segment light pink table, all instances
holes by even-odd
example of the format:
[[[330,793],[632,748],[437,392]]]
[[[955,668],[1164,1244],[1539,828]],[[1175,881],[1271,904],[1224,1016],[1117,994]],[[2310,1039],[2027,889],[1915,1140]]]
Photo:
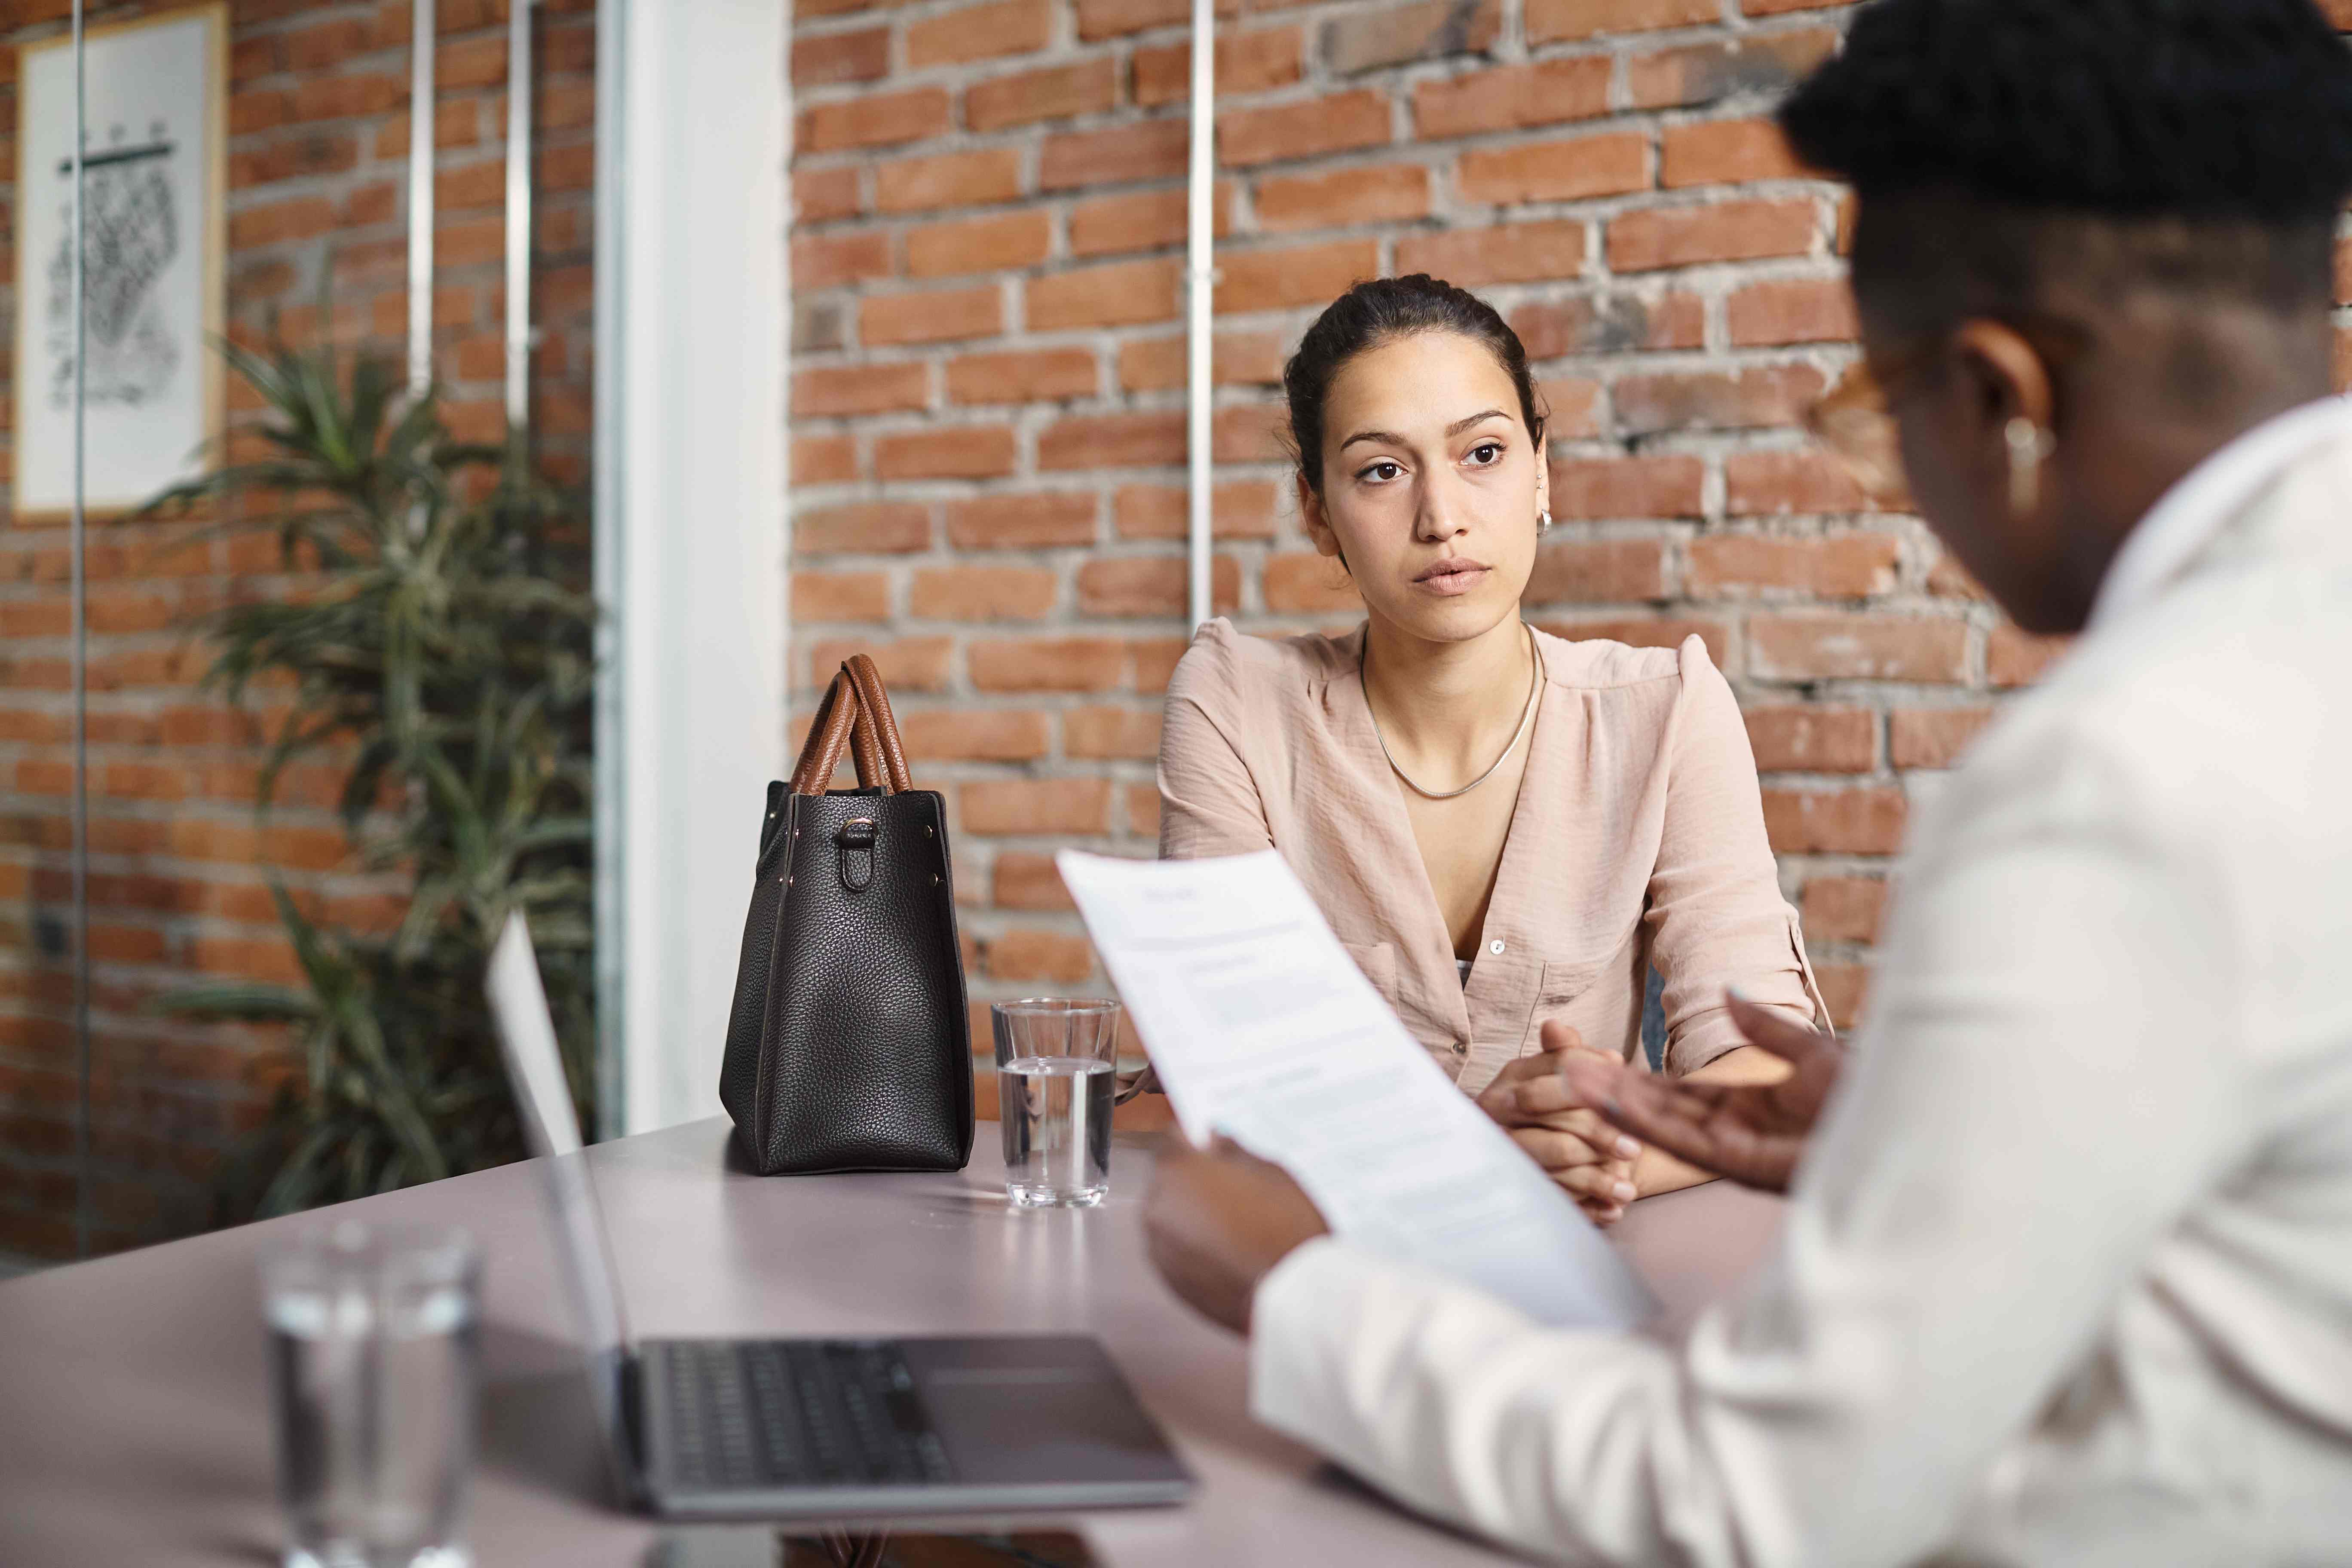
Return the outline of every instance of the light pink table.
[[[1111,1568],[1300,1568],[1301,1563],[1425,1568],[1502,1561],[1495,1552],[1391,1509],[1246,1418],[1242,1345],[1189,1315],[1149,1270],[1139,1220],[1152,1143],[1121,1139],[1110,1203],[1090,1213],[1013,1213],[1003,1204],[993,1126],[984,1125],[971,1168],[957,1175],[760,1180],[727,1164],[725,1122],[713,1120],[605,1144],[592,1151],[635,1331],[641,1337],[1079,1330],[1101,1335],[1204,1483],[1185,1508],[1081,1516],[1075,1521]],[[278,1552],[262,1331],[255,1306],[254,1263],[260,1244],[315,1214],[204,1237],[0,1284],[0,1565],[262,1564]],[[465,1224],[484,1242],[488,1422],[469,1534],[479,1564],[631,1565],[646,1563],[659,1531],[604,1501],[588,1414],[532,1171],[513,1165],[350,1205],[336,1214]],[[1779,1221],[1776,1202],[1719,1184],[1638,1204],[1618,1234],[1679,1325],[1748,1272]]]

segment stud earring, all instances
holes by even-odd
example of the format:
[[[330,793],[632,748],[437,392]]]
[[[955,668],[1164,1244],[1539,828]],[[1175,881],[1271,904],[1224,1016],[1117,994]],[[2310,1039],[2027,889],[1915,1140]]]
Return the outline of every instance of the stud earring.
[[[2021,516],[2032,512],[2039,506],[2041,467],[2055,450],[2055,436],[2022,416],[2011,418],[2003,428],[2009,460],[2010,506],[2012,515]]]
[[[1544,510],[1539,512],[1538,526],[1539,533],[1549,530],[1553,523],[1552,516],[1548,510]]]

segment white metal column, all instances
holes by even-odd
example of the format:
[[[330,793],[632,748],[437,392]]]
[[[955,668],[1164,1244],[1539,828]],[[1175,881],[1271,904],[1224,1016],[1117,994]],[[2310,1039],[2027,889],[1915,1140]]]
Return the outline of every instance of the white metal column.
[[[718,1110],[717,1082],[765,785],[786,768],[786,503],[788,8],[771,0],[601,0],[598,7],[596,397],[594,567],[603,626],[596,747],[601,1121],[606,1134],[648,1130]]]
[[[1192,0],[1192,78],[1188,223],[1188,437],[1189,479],[1188,569],[1190,624],[1195,629],[1213,616],[1212,578],[1213,468],[1212,447],[1213,246],[1214,0]]]

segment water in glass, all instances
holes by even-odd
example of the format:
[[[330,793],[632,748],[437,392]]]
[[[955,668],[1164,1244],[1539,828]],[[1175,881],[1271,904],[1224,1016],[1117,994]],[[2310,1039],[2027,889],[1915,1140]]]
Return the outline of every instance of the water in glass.
[[[462,1519],[475,1448],[478,1380],[476,1262],[461,1233],[393,1236],[346,1224],[266,1262],[264,1301],[278,1426],[280,1492],[289,1524],[286,1568],[463,1568],[470,1560],[461,1542]]]
[[[1015,1205],[1029,1207],[1095,1205],[1108,1194],[1115,1063],[1089,1057],[1032,1057],[1016,1058],[999,1068],[1000,1106],[1008,1195]]]

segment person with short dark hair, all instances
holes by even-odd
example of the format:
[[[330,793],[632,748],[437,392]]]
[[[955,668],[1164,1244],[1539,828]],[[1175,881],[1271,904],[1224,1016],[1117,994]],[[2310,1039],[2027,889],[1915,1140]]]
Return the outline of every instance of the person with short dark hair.
[[[1334,1238],[1286,1174],[1227,1149],[1166,1159],[1148,1212],[1155,1262],[1195,1307],[1250,1333],[1256,1413],[1414,1505],[1537,1552],[1587,1561],[1717,1564],[2284,1564],[2345,1561],[2352,1536],[2352,706],[2339,692],[2352,660],[2352,406],[2331,395],[2331,238],[2352,177],[2352,56],[2307,0],[1875,0],[1780,113],[1796,150],[1859,193],[1852,268],[1864,360],[1818,412],[1817,431],[1886,495],[1904,494],[2020,625],[2081,637],[2038,689],[2011,704],[1916,822],[1876,976],[1870,1028],[1853,1052],[1761,1009],[1731,1008],[1749,1041],[1794,1064],[1777,1085],[1672,1085],[1586,1056],[1564,1060],[1556,1094],[1713,1170],[1791,1194],[1784,1230],[1755,1279],[1674,1346],[1612,1333],[1547,1331],[1477,1292],[1366,1255]]]
[[[1720,1085],[1769,1080],[1779,1065],[1744,1040],[1723,1005],[1727,984],[1794,1021],[1827,1020],[1767,838],[1755,765],[1736,700],[1696,635],[1672,648],[1554,637],[1525,624],[1520,609],[1549,521],[1545,425],[1519,338],[1490,306],[1467,291],[1421,274],[1357,283],[1310,326],[1285,371],[1298,503],[1309,538],[1361,594],[1366,619],[1346,636],[1244,637],[1221,617],[1203,627],[1171,677],[1160,754],[1160,852],[1174,859],[1278,848],[1366,974],[1441,1069],[1487,1110],[1598,1223],[1612,1223],[1634,1198],[1689,1185],[1705,1175],[1611,1129],[1586,1105],[1520,1106],[1521,1085],[1558,1082],[1557,1062],[1578,1048],[1628,1062],[1642,1053],[1646,978],[1659,975],[1661,1065],[1675,1078]]]

